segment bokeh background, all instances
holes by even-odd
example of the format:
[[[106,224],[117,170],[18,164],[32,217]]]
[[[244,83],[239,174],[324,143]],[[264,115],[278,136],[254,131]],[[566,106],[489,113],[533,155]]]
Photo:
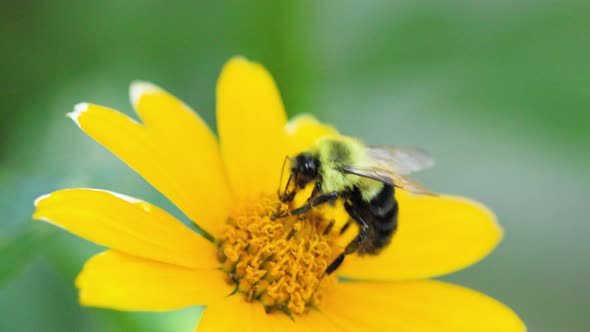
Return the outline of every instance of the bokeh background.
[[[437,157],[438,167],[416,176],[436,191],[468,196],[484,202],[496,212],[505,229],[505,239],[491,256],[473,267],[444,278],[480,290],[508,304],[521,315],[531,331],[589,331],[590,271],[590,194],[590,6],[588,1],[352,1],[248,1],[185,2],[131,1],[5,1],[1,3],[0,110],[0,331],[192,331],[201,308],[192,308],[170,313],[128,313],[79,307],[73,281],[83,262],[100,248],[44,224],[29,221],[35,196],[64,187],[98,187],[133,195],[158,204],[186,221],[185,217],[129,168],[77,129],[64,115],[79,101],[97,102],[132,114],[127,95],[128,84],[137,78],[152,81],[170,90],[197,110],[215,128],[215,83],[222,64],[233,54],[242,54],[266,65],[275,74],[290,116],[307,111],[352,135],[374,144],[400,144],[424,147]]]

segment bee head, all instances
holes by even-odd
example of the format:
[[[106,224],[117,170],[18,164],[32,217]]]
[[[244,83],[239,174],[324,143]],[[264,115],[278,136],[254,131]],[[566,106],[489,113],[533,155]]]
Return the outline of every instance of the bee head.
[[[295,184],[299,188],[303,188],[310,182],[314,180],[318,177],[319,160],[314,156],[308,153],[301,153],[292,160],[291,171]]]

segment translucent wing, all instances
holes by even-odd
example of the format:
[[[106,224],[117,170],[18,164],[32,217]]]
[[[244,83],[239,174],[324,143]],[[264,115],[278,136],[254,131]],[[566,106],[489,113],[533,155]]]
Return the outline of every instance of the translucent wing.
[[[385,169],[377,167],[364,167],[346,166],[342,169],[348,173],[368,178],[394,186],[413,193],[425,195],[436,195],[417,182],[397,173],[390,169]]]
[[[366,147],[367,154],[372,160],[377,168],[394,171],[396,174],[405,175],[432,167],[434,164],[434,158],[429,154],[423,150],[415,148],[390,146],[392,147],[370,146]]]

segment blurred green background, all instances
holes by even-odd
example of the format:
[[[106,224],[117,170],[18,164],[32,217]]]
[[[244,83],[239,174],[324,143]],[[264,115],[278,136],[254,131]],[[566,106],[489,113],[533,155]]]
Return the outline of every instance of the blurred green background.
[[[590,317],[587,313],[590,273],[589,206],[590,166],[590,3],[586,1],[442,1],[423,3],[408,1],[248,1],[186,2],[128,1],[5,1],[0,6],[0,35],[2,43],[0,89],[0,331],[192,331],[200,311],[198,307],[165,314],[120,312],[79,307],[73,280],[86,258],[101,249],[42,223],[31,223],[32,201],[38,195],[64,187],[98,187],[136,196],[160,205],[187,221],[171,204],[119,160],[78,130],[64,115],[79,101],[97,102],[132,114],[127,95],[128,84],[135,79],[149,80],[163,86],[194,107],[214,128],[215,82],[223,62],[238,53],[267,65],[277,80],[290,116],[307,111],[347,133],[375,144],[400,144],[424,147],[437,157],[438,166],[417,177],[436,191],[464,195],[484,202],[497,213],[507,235],[498,249],[485,261],[445,279],[478,289],[508,304],[525,319],[530,331],[589,331]]]

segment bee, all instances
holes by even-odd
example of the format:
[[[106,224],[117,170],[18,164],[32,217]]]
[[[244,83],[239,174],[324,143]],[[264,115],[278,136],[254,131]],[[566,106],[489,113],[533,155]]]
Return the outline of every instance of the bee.
[[[339,232],[343,233],[353,221],[359,226],[359,233],[327,267],[325,273],[330,274],[340,266],[346,256],[354,253],[376,255],[390,243],[398,225],[399,205],[395,197],[395,189],[399,188],[416,194],[435,195],[420,184],[406,177],[410,173],[422,170],[433,166],[435,160],[427,153],[417,148],[368,146],[353,138],[344,136],[325,136],[317,140],[311,148],[289,159],[290,163],[290,174],[283,193],[278,192],[280,200],[285,203],[292,202],[297,192],[313,182],[313,190],[306,204],[288,211],[279,211],[273,215],[273,219],[305,213],[317,206],[328,203],[334,204],[339,199],[343,200],[345,209],[350,218]]]

